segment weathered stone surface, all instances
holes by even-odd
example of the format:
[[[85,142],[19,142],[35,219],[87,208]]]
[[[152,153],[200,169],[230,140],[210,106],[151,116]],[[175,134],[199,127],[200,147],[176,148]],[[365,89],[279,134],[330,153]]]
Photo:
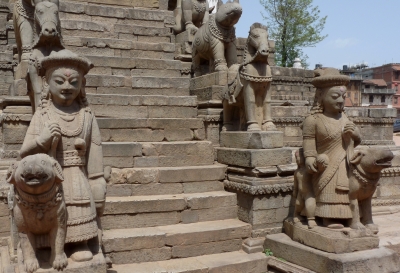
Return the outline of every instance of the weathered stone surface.
[[[123,264],[136,263],[156,261],[160,261],[167,260],[171,259],[171,247],[162,247],[164,248],[144,249],[140,249],[129,251],[117,252],[113,252],[108,255],[113,263],[114,264]]]
[[[237,239],[235,240],[224,241],[218,242],[210,242],[191,245],[187,245],[175,246],[172,247],[172,258],[181,258],[199,256],[203,255],[220,253],[227,252],[237,251],[241,249],[242,239]]]
[[[104,230],[111,229],[136,228],[145,227],[151,227],[163,225],[169,225],[178,224],[180,221],[180,217],[179,213],[175,212],[148,213],[129,215],[106,215],[102,217],[102,226]]]
[[[344,273],[357,272],[381,272],[388,273],[397,272],[400,267],[400,260],[398,255],[393,251],[383,247],[376,249],[367,250],[350,253],[334,254],[315,249],[293,241],[285,234],[279,233],[281,234],[267,235],[264,247],[269,249],[273,252],[275,256],[280,257],[289,262],[299,265],[317,272],[325,273],[332,272]]]
[[[379,244],[379,238],[375,235],[369,235],[366,230],[363,231],[348,229],[344,231],[338,230],[333,230],[322,227],[315,227],[309,230],[308,226],[301,223],[302,222],[294,224],[291,219],[284,221],[285,233],[295,241],[300,242],[306,245],[326,252],[335,253],[347,253],[378,248]]]
[[[239,132],[221,132],[220,137],[220,141],[221,147],[233,148],[248,149],[264,149],[279,148],[283,147],[283,133],[278,131],[265,132],[259,131],[261,132],[246,132],[243,131]]]
[[[255,149],[246,149],[224,148],[218,148],[217,151],[218,162],[229,165],[245,167],[258,167],[278,165],[289,164],[292,162],[292,151],[286,148],[268,149],[259,150]]]
[[[163,183],[190,182],[205,181],[221,180],[225,178],[225,174],[226,166],[219,164],[214,165],[206,166],[193,166],[184,168],[180,167],[160,168],[160,182]]]
[[[103,144],[102,142],[103,150],[103,156],[108,157],[129,157],[142,156],[142,144],[135,142],[104,142]]]

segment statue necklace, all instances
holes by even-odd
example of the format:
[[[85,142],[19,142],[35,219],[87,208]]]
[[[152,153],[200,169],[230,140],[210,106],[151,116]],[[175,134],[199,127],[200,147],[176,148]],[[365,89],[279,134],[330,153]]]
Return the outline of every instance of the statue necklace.
[[[197,1],[199,0],[192,0],[192,4],[193,4],[195,10],[200,14],[205,12],[206,10],[206,5],[208,4],[207,1],[203,0]]]
[[[59,124],[59,125],[68,123],[74,121],[77,116],[78,122],[78,126],[73,130],[68,130],[64,128],[66,126],[60,126],[62,135],[64,136],[71,137],[79,135],[82,131],[84,126],[85,114],[84,115],[85,110],[82,106],[81,108],[78,112],[70,114],[62,112],[56,108],[51,102],[48,108],[49,112],[49,118],[53,119],[55,122]]]

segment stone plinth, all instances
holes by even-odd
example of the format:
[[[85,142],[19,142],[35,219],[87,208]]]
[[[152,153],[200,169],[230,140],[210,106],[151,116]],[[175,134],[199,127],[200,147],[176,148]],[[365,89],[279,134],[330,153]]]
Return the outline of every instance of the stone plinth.
[[[264,249],[268,248],[273,252],[274,256],[279,257],[287,261],[320,273],[329,273],[333,272],[338,273],[369,272],[390,273],[399,272],[400,264],[399,256],[393,251],[383,247],[380,248],[339,254],[329,253],[301,244],[292,240],[285,234],[281,233],[279,234],[267,235],[264,245]]]
[[[317,226],[312,229],[308,228],[307,224],[299,222],[294,224],[291,218],[284,221],[285,233],[293,240],[314,248],[327,252],[340,254],[341,253],[349,253],[357,251],[367,250],[379,247],[379,237],[373,234],[367,229],[363,231],[346,228],[338,230]]]
[[[253,132],[239,131],[237,132],[222,132],[220,136],[220,141],[221,147],[231,148],[252,149],[264,149],[279,148],[283,147],[283,133],[279,131],[263,132],[265,131]]]
[[[237,166],[250,168],[272,166],[290,164],[292,163],[292,150],[288,148],[264,149],[249,149],[227,148],[217,148],[217,154],[218,162],[232,166]]]

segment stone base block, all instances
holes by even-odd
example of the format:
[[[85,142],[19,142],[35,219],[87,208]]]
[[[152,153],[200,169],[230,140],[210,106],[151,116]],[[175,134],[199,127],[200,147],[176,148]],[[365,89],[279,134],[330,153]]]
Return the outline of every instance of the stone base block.
[[[284,221],[285,233],[293,240],[323,251],[333,253],[348,253],[356,251],[367,250],[379,247],[379,238],[377,235],[367,234],[371,232],[367,229],[363,231],[347,228],[336,230],[318,226],[311,229],[304,223],[299,222],[294,224],[292,219],[288,219]]]
[[[286,234],[280,233],[281,234],[268,235],[264,244],[264,248],[270,249],[276,257],[282,258],[289,262],[309,269],[321,273],[342,273],[369,272],[390,273],[399,272],[400,266],[400,259],[396,252],[383,247],[377,249],[373,249],[340,254],[329,253],[306,246],[292,240]]]
[[[218,148],[217,153],[218,162],[229,165],[237,166],[242,167],[249,167],[253,168],[258,167],[275,166],[279,165],[292,164],[292,150],[288,148],[262,149],[250,149],[228,148]]]
[[[190,80],[190,90],[204,88],[216,85],[217,86],[225,86],[230,82],[231,82],[236,78],[237,74],[237,73],[233,72],[219,71],[221,72],[216,72],[197,77]]]
[[[247,132],[244,131],[240,132],[221,132],[220,139],[221,147],[233,148],[250,149],[262,149],[283,148],[283,132],[277,131],[272,131],[268,132],[264,131],[256,132]]]

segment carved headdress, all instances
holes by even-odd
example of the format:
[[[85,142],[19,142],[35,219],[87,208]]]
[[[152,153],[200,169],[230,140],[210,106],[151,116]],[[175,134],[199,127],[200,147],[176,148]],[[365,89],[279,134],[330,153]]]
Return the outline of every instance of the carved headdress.
[[[310,82],[317,88],[316,90],[313,107],[312,106],[311,113],[319,113],[323,111],[322,106],[322,100],[326,93],[326,91],[333,87],[338,86],[345,86],[350,82],[350,77],[340,74],[339,70],[332,68],[323,68],[314,70],[314,79]]]

